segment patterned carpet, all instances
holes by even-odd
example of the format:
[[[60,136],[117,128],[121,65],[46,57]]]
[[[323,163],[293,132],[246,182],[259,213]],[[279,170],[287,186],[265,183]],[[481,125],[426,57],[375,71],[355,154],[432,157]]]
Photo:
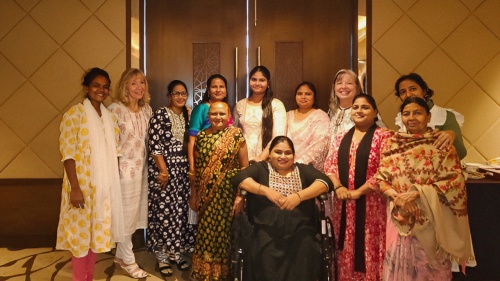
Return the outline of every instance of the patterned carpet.
[[[4,248],[0,248],[0,281],[8,280],[11,281],[43,281],[47,280],[66,281],[71,280],[71,254],[67,251],[61,251],[50,248],[33,248],[16,250]],[[113,262],[113,254],[111,252],[98,255],[95,269],[94,280],[103,280],[124,281],[137,280],[130,277],[126,272]],[[190,271],[182,272],[174,266],[174,275],[165,279],[161,277],[160,273],[155,271],[156,259],[153,255],[143,249],[135,251],[137,263],[146,271],[150,274],[148,277],[140,280],[148,280],[152,281],[159,280],[179,281],[184,280],[193,281],[190,277]]]

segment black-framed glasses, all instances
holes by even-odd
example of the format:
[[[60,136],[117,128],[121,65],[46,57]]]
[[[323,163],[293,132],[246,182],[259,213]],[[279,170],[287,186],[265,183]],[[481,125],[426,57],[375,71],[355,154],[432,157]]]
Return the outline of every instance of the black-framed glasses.
[[[169,93],[173,96],[178,96],[187,97],[188,95],[189,94],[185,91],[179,92],[176,91],[176,92]]]

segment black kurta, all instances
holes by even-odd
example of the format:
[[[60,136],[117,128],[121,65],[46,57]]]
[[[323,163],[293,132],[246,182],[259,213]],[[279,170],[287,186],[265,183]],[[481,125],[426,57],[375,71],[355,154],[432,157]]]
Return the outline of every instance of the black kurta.
[[[248,193],[247,198],[247,208],[249,220],[253,223],[254,227],[245,260],[245,280],[266,281],[294,280],[301,281],[317,280],[320,270],[321,259],[320,250],[320,240],[318,222],[318,216],[314,199],[305,200],[292,210],[282,210],[264,196]],[[262,185],[269,186],[269,172],[267,162],[258,162],[239,172],[233,180],[233,184],[236,186],[249,177]],[[327,176],[310,166],[296,163],[299,171],[302,187],[306,188],[318,179],[325,182],[331,190],[333,185]]]

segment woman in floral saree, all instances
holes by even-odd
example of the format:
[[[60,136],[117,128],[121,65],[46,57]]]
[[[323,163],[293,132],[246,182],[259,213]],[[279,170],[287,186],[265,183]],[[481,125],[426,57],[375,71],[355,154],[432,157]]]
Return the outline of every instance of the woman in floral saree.
[[[386,235],[386,244],[387,250],[384,265],[384,280],[452,280],[451,266],[453,260],[464,267],[467,262],[474,262],[474,257],[469,227],[465,184],[457,152],[453,146],[443,149],[438,149],[433,145],[435,138],[427,126],[431,116],[429,108],[423,98],[411,97],[405,100],[401,107],[402,120],[407,129],[407,133],[398,132],[389,140],[382,153],[379,169],[376,176],[379,182],[380,190],[391,200]]]
[[[192,209],[197,210],[199,221],[194,253],[192,257],[193,277],[199,280],[227,280],[229,276],[230,231],[236,204],[237,188],[232,186],[231,180],[241,168],[248,166],[247,148],[244,138],[240,129],[232,126],[228,126],[229,114],[229,106],[223,102],[216,102],[211,104],[208,115],[212,126],[198,133],[195,143],[195,189],[191,193],[190,204]]]

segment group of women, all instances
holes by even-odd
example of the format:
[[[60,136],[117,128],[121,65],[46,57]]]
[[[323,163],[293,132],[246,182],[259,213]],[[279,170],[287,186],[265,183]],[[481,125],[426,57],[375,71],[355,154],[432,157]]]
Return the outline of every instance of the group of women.
[[[396,95],[403,101],[396,122],[400,127],[400,133],[384,129],[374,98],[362,93],[357,75],[349,70],[341,70],[334,77],[328,114],[317,107],[315,85],[306,81],[299,84],[295,92],[296,109],[287,112],[282,102],[273,97],[270,72],[265,66],[257,66],[250,73],[249,87],[251,95],[237,103],[232,114],[227,101],[227,81],[220,73],[210,76],[202,102],[192,110],[185,105],[189,96],[186,84],[176,79],[168,85],[169,104],[152,112],[146,77],[139,69],[131,69],[124,72],[118,85],[118,98],[108,109],[102,104],[109,94],[111,81],[105,70],[94,68],[87,72],[82,83],[87,99],[66,111],[61,122],[60,149],[64,166],[64,176],[57,248],[72,251],[73,280],[92,280],[96,254],[110,251],[117,243],[114,261],[133,278],[144,278],[148,275],[135,261],[131,238],[136,229],[147,229],[147,248],[157,256],[157,269],[165,278],[173,274],[173,263],[180,270],[192,269],[192,276],[198,280],[228,280],[230,273],[231,226],[234,216],[243,209],[242,189],[247,192],[247,215],[253,227],[245,264],[245,280],[318,280],[320,259],[315,198],[322,193],[331,192],[329,215],[333,219],[338,257],[335,265],[338,280],[451,280],[451,261],[463,264],[474,259],[467,219],[467,197],[459,161],[466,153],[460,132],[463,116],[451,110],[435,106],[430,98],[434,94],[419,75],[414,73],[400,77],[395,85]],[[191,253],[192,266],[185,255]]]

